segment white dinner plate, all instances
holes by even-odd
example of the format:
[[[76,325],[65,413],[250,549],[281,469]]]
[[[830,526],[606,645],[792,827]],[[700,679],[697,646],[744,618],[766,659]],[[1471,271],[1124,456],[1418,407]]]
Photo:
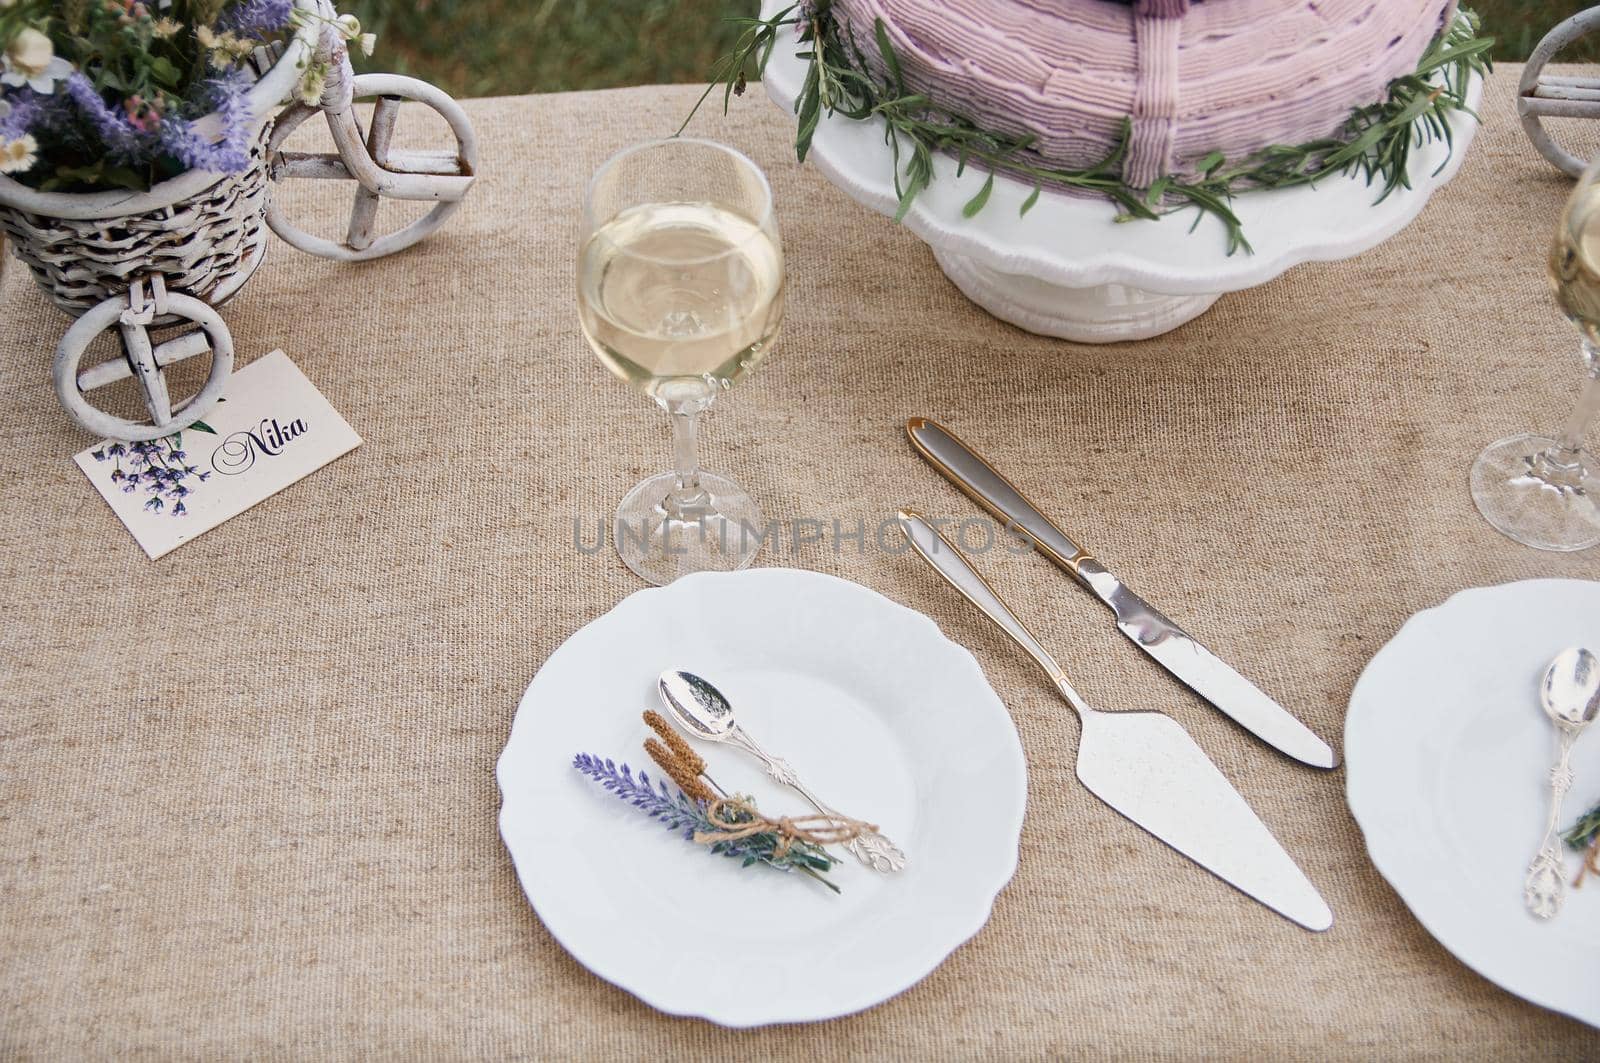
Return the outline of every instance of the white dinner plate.
[[[1345,732],[1348,801],[1376,866],[1430,933],[1467,965],[1512,994],[1600,1026],[1600,880],[1568,892],[1563,910],[1547,923],[1525,911],[1521,886],[1544,829],[1556,733],[1538,706],[1538,684],[1551,659],[1563,648],[1580,644],[1600,651],[1600,583],[1552,578],[1467,590],[1411,618],[1367,666],[1352,694]],[[1576,778],[1560,825],[1564,828],[1600,799],[1600,734],[1585,734],[1572,758]],[[1568,853],[1569,882],[1580,866],[1577,854]]]
[[[532,906],[555,938],[589,969],[663,1011],[740,1027],[831,1018],[867,1008],[915,984],[986,923],[994,898],[1014,873],[1026,796],[1025,763],[1015,726],[970,653],[944,637],[931,620],[863,587],[829,576],[784,568],[688,576],[664,588],[639,591],[568,639],[541,667],[520,704],[497,774],[503,796],[500,830]],[[908,866],[901,874],[879,875],[845,855],[829,874],[844,891],[836,896],[808,878],[717,856],[653,822],[573,769],[573,755],[586,752],[658,774],[643,752],[642,710],[657,708],[655,678],[669,667],[705,676],[729,697],[740,723],[770,752],[785,758],[823,801],[876,824],[907,853]],[[727,790],[752,794],[769,815],[809,812],[797,796],[768,781],[755,761],[731,747],[699,744],[710,774]]]

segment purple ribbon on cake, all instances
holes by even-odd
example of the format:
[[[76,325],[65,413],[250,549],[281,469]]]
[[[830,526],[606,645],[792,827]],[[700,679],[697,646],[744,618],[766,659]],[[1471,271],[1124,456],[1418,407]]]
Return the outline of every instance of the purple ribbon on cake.
[[[1189,0],[1137,0],[1134,6],[1134,31],[1138,46],[1138,80],[1133,100],[1132,133],[1123,176],[1131,186],[1142,188],[1147,187],[1170,170],[1177,123],[1180,89],[1178,50],[1182,20],[1189,10]]]

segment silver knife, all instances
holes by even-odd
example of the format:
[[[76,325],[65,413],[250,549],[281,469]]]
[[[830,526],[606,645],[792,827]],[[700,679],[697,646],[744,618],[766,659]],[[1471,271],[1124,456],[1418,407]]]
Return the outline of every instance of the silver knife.
[[[1128,588],[1038,510],[1011,483],[948,430],[931,419],[917,417],[907,421],[907,432],[915,449],[942,474],[1074,577],[1113,610],[1120,632],[1208,702],[1268,744],[1305,764],[1326,769],[1336,767],[1339,760],[1331,748],[1293,715]]]
[[[1314,931],[1328,930],[1334,918],[1326,903],[1250,807],[1182,727],[1168,716],[1150,711],[1103,712],[1091,708],[1073,689],[1060,666],[953,544],[913,511],[899,511],[900,531],[920,555],[1036,660],[1079,716],[1082,724],[1075,770],[1083,785],[1110,807],[1191,860],[1295,923]]]

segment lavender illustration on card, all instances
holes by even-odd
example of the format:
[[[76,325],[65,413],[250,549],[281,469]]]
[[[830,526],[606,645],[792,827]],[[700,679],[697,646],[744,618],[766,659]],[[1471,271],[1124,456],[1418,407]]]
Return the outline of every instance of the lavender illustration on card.
[[[272,351],[235,372],[228,383],[232,398],[223,398],[208,419],[149,442],[105,439],[77,452],[72,460],[151,559],[156,559],[242,513],[360,445],[361,439],[282,351]]]
[[[154,513],[166,513],[174,517],[185,516],[190,509],[186,501],[212,474],[189,463],[183,442],[183,432],[178,433],[151,441],[112,441],[90,452],[94,460],[102,465],[109,463],[109,481],[124,493],[142,493],[145,497],[143,508]],[[202,422],[197,422],[191,429],[215,433]]]

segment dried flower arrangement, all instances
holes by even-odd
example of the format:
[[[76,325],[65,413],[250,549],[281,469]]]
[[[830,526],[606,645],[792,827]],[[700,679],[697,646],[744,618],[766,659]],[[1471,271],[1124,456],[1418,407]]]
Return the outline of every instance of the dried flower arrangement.
[[[743,866],[762,863],[780,870],[804,872],[838,893],[839,887],[821,876],[837,862],[818,846],[803,840],[786,843],[775,831],[759,831],[742,837],[722,838],[723,834],[734,833],[710,816],[708,803],[692,799],[682,791],[674,792],[663,782],[653,782],[643,770],[634,775],[627,764],[617,765],[611,760],[579,753],[574,759],[574,767],[599,783],[606,789],[672,830],[681,831],[685,839],[708,846],[710,852],[742,861]]]
[[[574,757],[574,767],[607,790],[696,844],[707,846],[712,853],[740,860],[745,867],[760,863],[785,871],[805,873],[838,894],[839,886],[822,876],[838,862],[823,846],[847,843],[861,834],[877,831],[875,826],[843,817],[819,815],[773,819],[763,815],[749,796],[729,795],[706,774],[706,763],[663,717],[652,711],[643,713],[643,719],[658,737],[644,740],[648,755],[677,786],[676,793],[661,781],[652,781],[644,770],[635,774],[626,764],[618,766],[611,760],[582,753]]]
[[[261,48],[270,61],[271,49],[310,21],[323,22],[370,54],[374,41],[352,16],[328,16],[293,0],[0,0],[0,172],[43,192],[88,192],[116,188],[142,191],[190,169],[235,174],[247,169],[256,123],[245,98],[257,75],[248,62]],[[314,102],[328,74],[326,65],[312,62],[301,73],[300,96]]]

